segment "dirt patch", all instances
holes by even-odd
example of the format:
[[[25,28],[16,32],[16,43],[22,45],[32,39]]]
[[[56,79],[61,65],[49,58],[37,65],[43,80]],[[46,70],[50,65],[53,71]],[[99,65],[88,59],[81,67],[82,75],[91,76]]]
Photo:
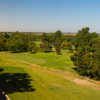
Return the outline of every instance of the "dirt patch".
[[[97,89],[100,89],[100,86],[97,84],[90,82],[89,81],[89,80],[82,79],[84,80],[80,79],[77,78],[72,81],[79,85],[82,85],[90,87]]]
[[[60,70],[52,69],[48,69],[44,67],[38,66],[40,65],[32,64],[32,66],[34,66],[36,68],[45,72],[54,73],[57,75],[61,76],[66,79],[71,81],[78,85],[84,86],[91,87],[95,89],[99,89],[100,91],[100,82],[98,81],[93,80],[85,77],[81,77],[84,79],[80,79],[82,78],[78,75],[75,75],[70,72],[64,72]]]

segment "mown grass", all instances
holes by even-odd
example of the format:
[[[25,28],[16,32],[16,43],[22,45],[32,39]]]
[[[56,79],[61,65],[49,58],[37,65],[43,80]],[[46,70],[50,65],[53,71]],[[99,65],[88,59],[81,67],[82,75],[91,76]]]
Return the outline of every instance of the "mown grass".
[[[41,66],[42,67],[53,68],[57,69],[66,70],[73,72],[75,72],[73,69],[74,66],[72,61],[70,59],[71,53],[67,52],[69,51],[65,51],[61,54],[63,55],[58,55],[54,52],[46,53],[40,52],[35,54],[27,53],[9,53],[7,52],[3,54],[7,54],[5,55],[12,59],[15,59],[19,61],[24,61],[32,64],[36,64]]]
[[[26,73],[30,76],[31,81],[30,82],[32,86],[34,89],[34,91],[29,91],[19,92],[13,91],[13,93],[9,93],[8,95],[10,96],[11,100],[99,100],[100,96],[100,91],[98,90],[93,89],[88,87],[76,85],[76,84],[72,82],[61,77],[54,73],[51,73],[45,72],[40,69],[38,69],[30,65],[23,63],[23,61],[26,62],[40,64],[41,66],[45,65],[45,68],[48,62],[45,62],[45,61],[48,58],[50,60],[48,57],[50,56],[51,58],[52,64],[51,64],[46,67],[58,68],[60,69],[61,65],[60,66],[57,67],[57,65],[59,65],[60,61],[62,61],[64,65],[64,62],[63,61],[65,59],[67,61],[67,59],[68,53],[65,58],[63,54],[62,60],[59,58],[61,56],[57,56],[55,53],[55,58],[59,59],[59,60],[57,60],[55,64],[52,63],[55,61],[52,61],[56,59],[52,58],[54,54],[41,54],[41,53],[33,55],[34,54],[26,53],[15,54],[4,52],[2,53],[0,53],[0,68],[4,69],[0,72],[1,73],[0,75],[6,73]],[[16,86],[11,86],[13,87],[17,87],[18,84],[22,84],[21,83],[17,83]],[[64,66],[63,66],[63,69],[67,69],[66,66]],[[68,65],[70,65],[70,63],[66,62]],[[69,69],[67,70],[71,70],[71,68],[67,68]],[[39,62],[37,61],[39,58]],[[56,65],[55,66],[51,66],[54,65]],[[35,57],[38,56],[40,57]],[[45,57],[48,56],[47,58]],[[37,60],[34,59],[36,58]],[[33,61],[32,59],[33,57]],[[42,59],[46,59],[44,60]],[[42,56],[43,55],[45,56]],[[41,61],[43,62],[40,62]],[[49,62],[50,64],[50,61]],[[69,67],[71,66],[68,66]]]

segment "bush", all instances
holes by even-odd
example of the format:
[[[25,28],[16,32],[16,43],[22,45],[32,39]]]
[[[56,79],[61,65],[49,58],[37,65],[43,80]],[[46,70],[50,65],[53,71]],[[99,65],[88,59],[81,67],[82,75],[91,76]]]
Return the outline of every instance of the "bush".
[[[34,41],[30,41],[28,44],[28,51],[30,51],[32,53],[36,53],[38,51],[38,47],[37,47],[35,42]]]

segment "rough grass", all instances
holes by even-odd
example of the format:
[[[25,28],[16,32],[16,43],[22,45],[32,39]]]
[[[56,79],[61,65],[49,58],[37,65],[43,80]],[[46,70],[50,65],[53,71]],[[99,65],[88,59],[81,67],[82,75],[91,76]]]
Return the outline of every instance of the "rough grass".
[[[72,62],[68,59],[70,58],[67,58],[69,54],[64,55],[66,56],[65,58],[63,54],[62,57],[53,54],[42,54],[41,53],[33,55],[34,54],[24,53],[16,54],[8,53],[2,52],[4,53],[0,53],[0,68],[4,69],[2,71],[1,69],[0,75],[6,73],[10,73],[8,74],[15,73],[27,73],[30,77],[31,80],[30,81],[31,84],[34,89],[34,91],[28,91],[20,92],[12,91],[14,92],[7,94],[10,96],[11,100],[99,100],[100,96],[100,91],[98,90],[93,89],[88,87],[76,85],[76,84],[72,82],[61,77],[54,73],[51,73],[45,72],[40,69],[34,68],[36,67],[31,66],[32,63],[40,64],[42,66],[62,69],[69,70],[71,71],[71,67],[70,69]],[[22,83],[20,82],[15,85],[17,86],[13,86],[13,85],[10,87],[17,87],[18,89],[17,85],[19,85]],[[31,64],[29,65],[26,63],[24,62],[27,62]],[[69,61],[69,63],[64,61]],[[59,65],[60,63],[64,63],[60,65]],[[59,68],[62,66],[64,68]],[[69,65],[64,65],[64,64],[68,64]],[[56,64],[54,60],[56,60]],[[49,63],[51,62],[53,63],[51,64]],[[48,63],[51,65],[49,65],[46,63]],[[54,58],[51,57],[53,57],[53,55],[54,55]],[[67,66],[68,68],[65,67]],[[12,82],[14,81],[13,79]],[[48,57],[50,56],[50,58]],[[49,59],[51,58],[53,59]],[[38,60],[39,58],[39,62]],[[57,66],[58,64],[58,68]],[[46,62],[47,61],[49,62]]]

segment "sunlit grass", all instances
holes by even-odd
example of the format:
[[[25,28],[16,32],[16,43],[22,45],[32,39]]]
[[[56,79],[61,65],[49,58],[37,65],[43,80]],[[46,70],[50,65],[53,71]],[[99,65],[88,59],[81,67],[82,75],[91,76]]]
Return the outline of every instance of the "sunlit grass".
[[[61,54],[63,55],[58,55],[54,52],[48,53],[39,52],[35,54],[27,53],[12,53],[12,54],[7,52],[6,54],[9,58],[18,60],[21,61],[19,60],[23,61],[33,64],[34,64],[34,63],[43,67],[52,68],[64,70],[67,70],[73,72],[75,71],[72,69],[74,65],[73,64],[73,63],[70,59],[71,53],[67,52],[69,51],[65,51]]]
[[[69,58],[69,55],[71,54],[66,54],[66,51],[65,54],[61,56],[57,56],[55,53],[51,53],[47,54],[43,53],[32,54],[28,53],[17,53],[15,54],[6,52],[2,52],[1,54],[0,52],[0,68],[1,68],[4,70],[0,72],[1,74],[4,73],[27,73],[31,78],[32,79],[31,82],[32,87],[36,90],[32,92],[25,91],[27,92],[17,92],[9,94],[8,95],[10,96],[11,100],[99,100],[100,96],[100,91],[98,90],[93,89],[88,87],[83,86],[79,86],[72,82],[63,78],[64,77],[59,76],[55,73],[51,73],[45,72],[40,69],[38,69],[30,65],[23,63],[23,61],[26,62],[33,64],[38,64],[43,67],[43,66],[53,68],[53,67],[58,69],[62,69],[71,71],[71,69],[73,65]],[[50,63],[52,62],[52,64],[51,65]],[[50,64],[50,65],[47,64],[49,63]],[[68,68],[65,67],[67,66]],[[59,68],[62,67],[64,68]],[[48,62],[46,62],[47,60]],[[21,84],[20,82],[19,84]],[[60,64],[61,63],[63,64]],[[64,65],[65,64],[67,65]]]

